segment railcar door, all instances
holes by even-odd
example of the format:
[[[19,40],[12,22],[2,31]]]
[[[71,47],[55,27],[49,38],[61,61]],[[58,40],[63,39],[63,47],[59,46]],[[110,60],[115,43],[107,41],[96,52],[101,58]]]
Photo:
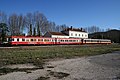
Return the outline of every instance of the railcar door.
[[[56,42],[58,42],[56,37],[55,40],[55,44],[59,44]]]
[[[81,39],[81,43],[82,45],[84,40],[82,39]]]

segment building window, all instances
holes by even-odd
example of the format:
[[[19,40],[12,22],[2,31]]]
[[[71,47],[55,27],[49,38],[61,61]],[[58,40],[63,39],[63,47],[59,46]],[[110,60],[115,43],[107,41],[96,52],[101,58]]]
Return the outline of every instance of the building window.
[[[71,33],[71,36],[73,36],[73,33]]]
[[[83,33],[82,36],[83,38]]]
[[[77,34],[74,35],[77,36]]]
[[[80,34],[79,35],[80,37]]]

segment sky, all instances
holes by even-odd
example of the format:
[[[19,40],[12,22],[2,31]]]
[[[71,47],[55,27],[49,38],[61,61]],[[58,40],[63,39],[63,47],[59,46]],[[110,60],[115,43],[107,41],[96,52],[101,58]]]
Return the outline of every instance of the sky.
[[[42,13],[46,16],[48,20],[54,22],[59,25],[65,24],[69,26],[72,26],[76,28],[85,27],[89,27],[94,25],[103,29],[108,29],[106,28],[115,29],[120,29],[120,0],[0,0],[0,11],[6,12],[8,16],[9,15],[13,13],[21,14],[25,14],[29,12],[34,13],[32,12],[38,11]]]

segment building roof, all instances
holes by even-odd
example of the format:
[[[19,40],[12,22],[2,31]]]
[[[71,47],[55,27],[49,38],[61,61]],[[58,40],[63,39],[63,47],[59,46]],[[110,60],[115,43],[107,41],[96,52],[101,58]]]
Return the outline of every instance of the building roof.
[[[52,35],[57,35],[66,36],[68,36],[64,34],[59,32],[47,32],[50,33]]]
[[[68,28],[63,31],[75,31],[82,32],[86,32],[83,28],[79,29],[78,27],[78,29],[74,28],[70,27],[72,28]]]

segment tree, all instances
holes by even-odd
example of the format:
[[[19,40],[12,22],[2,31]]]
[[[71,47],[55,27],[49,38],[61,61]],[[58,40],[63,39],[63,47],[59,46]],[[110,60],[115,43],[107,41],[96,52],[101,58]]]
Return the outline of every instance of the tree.
[[[17,21],[18,19],[17,23],[19,23],[17,25],[18,29],[18,33],[19,35],[23,34],[23,30],[25,29],[25,19],[23,15],[21,15],[23,14],[19,15]]]
[[[32,35],[32,29],[34,24],[34,20],[33,15],[32,13],[27,13],[25,17],[25,25],[27,30],[28,28],[28,33],[31,37]]]
[[[8,25],[9,23],[8,27],[9,25],[10,34],[13,35],[21,35],[24,29],[25,21],[23,16],[22,15],[18,15],[14,13],[15,14],[13,14],[9,16]]]
[[[7,23],[7,16],[4,12],[0,11],[0,23]]]
[[[36,36],[36,28],[34,26],[33,32],[33,36]]]
[[[64,23],[64,25],[56,25],[55,22],[48,21],[44,14],[43,14],[38,11],[37,11],[33,13],[28,13],[25,15],[21,15],[23,14],[17,15],[19,14],[14,13],[7,17],[7,15],[3,12],[0,11],[0,23],[6,23],[8,26],[9,32],[10,30],[9,35],[15,36],[13,35],[22,35],[24,31],[26,33],[27,33],[32,36],[33,34],[34,36],[34,28],[36,31],[35,35],[36,34],[38,36],[40,36],[48,31],[52,31],[59,32],[63,30],[67,27]]]
[[[41,36],[40,31],[40,27],[38,23],[37,25],[37,36]]]
[[[32,36],[32,24],[30,24],[30,28],[29,35]]]
[[[45,14],[43,14],[38,11],[37,11],[35,12],[34,13],[34,25],[38,25],[36,26],[37,28],[37,35],[40,36],[40,34],[44,34],[48,29],[48,23],[47,18],[43,15]]]
[[[62,31],[66,29],[67,28],[69,27],[64,24],[60,26],[61,30]]]
[[[92,27],[88,27],[84,29],[89,33],[101,32],[101,29],[99,27],[95,26],[90,26]]]
[[[2,41],[3,43],[5,40],[6,33],[8,32],[8,28],[6,23],[0,23],[0,28]]]
[[[110,31],[112,29],[108,28],[107,27],[106,31]]]

